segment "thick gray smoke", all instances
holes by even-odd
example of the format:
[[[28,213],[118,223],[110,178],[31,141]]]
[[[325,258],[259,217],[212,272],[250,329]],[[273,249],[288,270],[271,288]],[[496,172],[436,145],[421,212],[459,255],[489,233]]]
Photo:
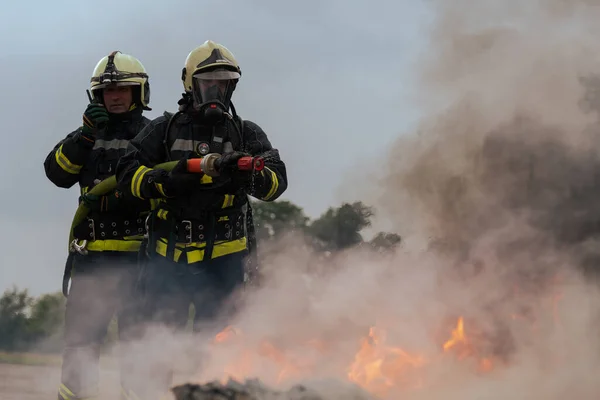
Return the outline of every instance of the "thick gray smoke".
[[[600,209],[597,205],[599,174],[598,142],[600,130],[595,120],[598,104],[594,97],[598,82],[582,79],[598,71],[597,57],[592,51],[598,29],[594,22],[599,10],[590,2],[579,1],[489,2],[462,1],[449,7],[443,3],[438,4],[440,12],[432,40],[431,59],[425,64],[421,88],[421,99],[432,104],[441,99],[445,108],[432,110],[425,119],[418,134],[402,137],[393,153],[391,172],[386,178],[385,209],[402,224],[417,225],[420,232],[440,239],[440,243],[467,252],[477,244],[482,235],[495,231],[508,231],[506,254],[521,246],[530,251],[535,246],[568,252],[590,265],[594,257],[593,244],[599,228]],[[529,235],[521,229],[515,229],[515,224],[524,225],[536,231]],[[524,247],[523,234],[531,241]]]
[[[439,10],[426,60],[422,66],[418,100],[427,110],[418,132],[403,135],[391,152],[389,172],[382,181],[380,209],[400,227],[429,241],[430,250],[445,260],[436,265],[437,275],[443,282],[443,297],[470,299],[462,305],[466,313],[483,314],[497,336],[493,341],[507,363],[503,391],[485,398],[559,398],[561,392],[587,399],[597,396],[599,386],[586,380],[574,390],[573,383],[597,369],[597,309],[596,287],[583,284],[598,270],[599,207],[600,128],[597,122],[597,81],[584,79],[599,71],[598,52],[594,53],[598,33],[599,1],[467,1],[432,3]],[[521,309],[521,316],[530,315],[544,297],[559,292],[555,300],[563,318],[578,318],[577,322],[564,320],[537,328],[533,354],[524,336],[508,329],[504,318],[510,309]],[[544,359],[562,360],[552,365],[573,368],[568,374],[544,368]],[[539,378],[553,381],[553,391],[542,392],[536,383]],[[494,392],[494,384],[478,378],[468,383]],[[556,339],[570,348],[556,348]],[[514,380],[517,373],[529,381]],[[458,282],[462,282],[463,291],[456,292]]]

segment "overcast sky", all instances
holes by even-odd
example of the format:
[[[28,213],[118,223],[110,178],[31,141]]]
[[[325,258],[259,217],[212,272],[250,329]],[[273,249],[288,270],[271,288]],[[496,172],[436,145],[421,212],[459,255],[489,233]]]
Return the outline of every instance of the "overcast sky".
[[[283,197],[301,205],[312,218],[344,200],[344,188],[361,158],[378,157],[401,131],[415,123],[417,112],[408,100],[413,73],[411,64],[424,46],[424,32],[430,16],[420,0],[381,0],[359,1],[337,0],[248,0],[226,1],[221,0],[119,1],[94,2],[78,0],[22,1],[5,4],[0,15],[0,93],[0,120],[2,124],[1,191],[0,291],[11,286],[28,287],[33,295],[59,290],[66,253],[68,231],[77,203],[77,187],[67,190],[53,186],[44,175],[43,161],[56,142],[81,124],[81,115],[87,104],[86,91],[93,68],[99,59],[114,49],[139,57],[150,75],[152,111],[145,114],[152,119],[166,110],[174,111],[183,87],[179,78],[187,53],[208,39],[222,43],[235,54],[244,72],[233,99],[238,113],[262,126],[288,166],[289,188]]]

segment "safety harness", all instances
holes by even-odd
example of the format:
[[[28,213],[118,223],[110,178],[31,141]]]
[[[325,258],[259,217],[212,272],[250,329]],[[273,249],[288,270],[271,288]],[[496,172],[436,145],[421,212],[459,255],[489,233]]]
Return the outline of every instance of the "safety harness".
[[[87,255],[88,251],[87,246],[88,242],[94,242],[98,240],[115,240],[122,241],[133,240],[140,241],[145,233],[145,217],[142,212],[138,218],[133,219],[121,218],[118,214],[114,215],[110,214],[95,218],[88,217],[73,229],[73,235],[76,239],[71,243],[71,247],[65,265],[62,282],[62,292],[65,297],[68,297],[68,287],[73,269],[73,262],[76,254]],[[81,245],[77,243],[83,241]]]
[[[80,224],[74,228],[73,233],[75,237],[81,240],[96,241],[94,240],[122,239],[128,236],[143,235],[145,230],[144,220],[140,217],[136,219],[125,219],[116,215],[103,216],[98,222],[93,218],[88,218]]]
[[[166,258],[174,259],[176,244],[190,244],[196,242],[205,242],[204,252],[202,261],[211,260],[215,243],[222,241],[231,241],[246,237],[249,254],[247,265],[256,266],[255,254],[256,240],[251,207],[246,195],[241,193],[234,196],[234,202],[227,207],[217,210],[209,210],[193,211],[191,215],[183,215],[180,210],[161,201],[158,207],[152,211],[148,219],[146,236],[142,248],[148,258],[152,257],[156,252],[154,243],[162,238],[167,240]],[[167,161],[171,161],[169,142],[169,135],[173,123],[183,112],[170,113],[165,111],[163,115],[168,121],[163,141]],[[222,154],[227,139],[221,130],[213,130],[210,142],[210,152]],[[233,116],[232,121],[238,131],[240,140],[239,145],[243,147],[243,136],[244,122],[242,118],[236,114],[232,104]],[[215,190],[218,186],[213,185],[206,190]],[[197,249],[181,249],[182,255],[187,251]]]

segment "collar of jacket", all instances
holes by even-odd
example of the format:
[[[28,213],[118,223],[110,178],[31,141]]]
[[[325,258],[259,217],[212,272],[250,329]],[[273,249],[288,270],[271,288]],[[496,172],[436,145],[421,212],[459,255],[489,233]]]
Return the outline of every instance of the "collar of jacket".
[[[128,111],[124,113],[114,114],[109,114],[111,122],[116,123],[125,123],[134,122],[140,120],[142,117],[143,109],[137,106],[134,110]]]

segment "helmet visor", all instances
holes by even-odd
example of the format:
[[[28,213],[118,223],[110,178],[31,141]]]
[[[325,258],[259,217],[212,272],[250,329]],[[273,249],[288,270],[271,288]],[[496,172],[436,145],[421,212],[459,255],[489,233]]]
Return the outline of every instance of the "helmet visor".
[[[216,71],[203,72],[193,75],[193,94],[198,104],[201,104],[209,102],[219,102],[226,106],[230,99],[235,78],[239,80],[240,74],[234,71],[222,70],[214,70]]]
[[[139,82],[125,81],[110,81],[108,82],[103,83],[93,86],[92,90],[102,89],[111,86],[119,86],[117,87],[124,86],[139,86],[140,84]]]

